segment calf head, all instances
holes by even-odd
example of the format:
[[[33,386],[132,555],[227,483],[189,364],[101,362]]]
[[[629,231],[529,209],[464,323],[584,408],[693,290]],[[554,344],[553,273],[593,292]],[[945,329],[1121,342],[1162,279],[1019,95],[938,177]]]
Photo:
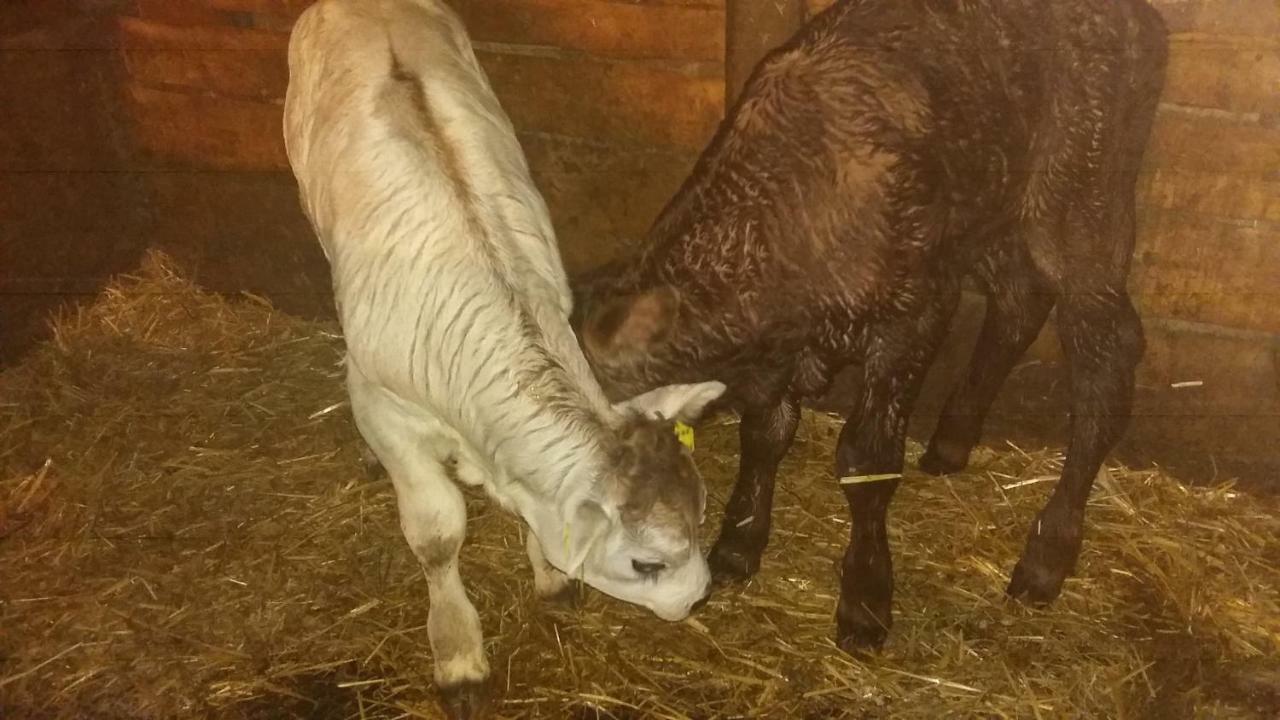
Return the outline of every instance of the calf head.
[[[706,489],[688,451],[674,435],[674,421],[694,422],[708,404],[725,392],[722,383],[666,386],[614,406],[621,418],[609,450],[608,471],[590,494],[574,504],[570,530],[575,539],[566,534],[566,551],[569,568],[578,569],[584,582],[614,597],[647,607],[661,618],[674,621],[685,617],[709,593],[710,573],[699,546],[698,531],[705,511]]]

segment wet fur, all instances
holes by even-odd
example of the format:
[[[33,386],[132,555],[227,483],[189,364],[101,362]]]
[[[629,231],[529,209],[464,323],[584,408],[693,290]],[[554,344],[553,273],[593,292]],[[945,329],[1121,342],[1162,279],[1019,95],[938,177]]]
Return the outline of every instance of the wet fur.
[[[767,540],[774,475],[794,435],[800,399],[823,394],[840,368],[859,362],[865,375],[838,445],[836,476],[900,472],[905,429],[919,386],[952,319],[962,281],[974,281],[988,298],[987,316],[967,377],[950,397],[921,466],[934,474],[963,468],[996,392],[1055,306],[1072,388],[1072,436],[1062,481],[1035,522],[1009,587],[1010,594],[1039,602],[1054,599],[1079,552],[1085,501],[1098,466],[1124,430],[1144,336],[1125,287],[1134,238],[1134,185],[1162,84],[1166,32],[1157,13],[1140,0],[843,0],[815,18],[793,39],[764,59],[683,186],[664,210],[636,253],[578,280],[574,321],[593,367],[609,393],[628,394],[664,383],[716,378],[730,386],[724,400],[742,413],[740,473],[710,561],[721,578],[753,574]],[[843,567],[837,638],[846,649],[880,645],[891,623],[892,568],[883,522],[897,481],[846,485],[853,525]]]

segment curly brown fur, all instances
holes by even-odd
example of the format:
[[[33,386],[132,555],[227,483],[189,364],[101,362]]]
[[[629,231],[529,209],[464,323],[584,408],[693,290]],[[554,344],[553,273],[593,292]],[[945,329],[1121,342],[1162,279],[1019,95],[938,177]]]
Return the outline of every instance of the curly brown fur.
[[[1079,550],[1084,503],[1097,468],[1123,430],[1131,402],[1134,369],[1143,351],[1142,328],[1124,287],[1134,238],[1134,186],[1162,83],[1167,41],[1159,14],[1140,0],[842,0],[761,63],[684,185],[660,215],[638,252],[579,280],[574,321],[593,367],[608,391],[622,397],[665,383],[718,379],[730,387],[726,397],[743,412],[741,472],[710,559],[718,577],[741,577],[754,572],[766,543],[776,467],[794,437],[797,402],[824,392],[837,371],[851,363],[862,363],[864,376],[836,456],[837,476],[900,472],[905,429],[917,391],[954,312],[962,279],[973,279],[989,298],[986,321],[967,377],[951,396],[921,466],[932,473],[962,468],[997,390],[1055,305],[1072,387],[1072,437],[1061,483],[1038,519],[1009,587],[1010,594],[1043,602],[1055,597]],[[879,645],[891,623],[892,570],[883,521],[896,481],[846,485],[854,525],[844,563],[838,637],[846,648]]]

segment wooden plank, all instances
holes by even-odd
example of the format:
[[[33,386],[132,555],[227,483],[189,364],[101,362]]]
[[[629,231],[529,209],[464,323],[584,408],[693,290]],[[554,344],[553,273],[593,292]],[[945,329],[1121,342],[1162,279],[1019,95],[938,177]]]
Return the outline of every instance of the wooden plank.
[[[316,0],[202,0],[212,9],[231,12],[240,12],[285,17],[295,19]]]
[[[1272,39],[1196,34],[1183,34],[1171,37],[1169,65],[1162,100],[1166,102],[1228,110],[1241,113],[1280,113],[1280,39]]]
[[[135,138],[141,148],[161,158],[184,164],[222,170],[284,170],[288,168],[282,136],[282,106],[275,104],[220,97],[212,97],[148,88],[131,82],[126,84],[127,99],[134,122]]]
[[[675,147],[700,151],[713,134],[723,112],[723,82],[717,73],[697,74],[654,64],[597,62],[585,57],[557,57],[481,52],[479,58],[503,107],[519,129],[565,135],[627,145]]]
[[[231,24],[231,20],[226,13],[214,9],[202,0],[134,0],[135,14],[144,19],[179,25],[210,25],[214,26]]]
[[[1195,321],[1240,329],[1280,333],[1280,253],[1276,225],[1267,223],[1227,223],[1182,212],[1146,209],[1140,215],[1139,237],[1131,284],[1142,313],[1149,316]]]
[[[724,8],[692,5],[635,4],[604,0],[452,0],[452,4],[463,19],[473,41],[549,46],[586,52],[608,57],[631,58],[670,58],[722,62],[724,57]]]
[[[1198,172],[1156,167],[1151,171],[1139,196],[1139,203],[1147,207],[1177,211],[1210,217],[1280,222],[1280,178],[1269,179],[1264,175],[1255,175],[1233,172]]]
[[[140,85],[159,88],[184,88],[252,99],[283,99],[288,80],[286,53],[288,36],[282,33],[226,27],[184,27],[125,17],[120,19],[122,49],[127,74]]]
[[[1200,380],[1205,384],[1191,392],[1202,393],[1192,411],[1196,414],[1223,413],[1260,415],[1266,412],[1262,408],[1274,402],[1276,382],[1279,382],[1274,345],[1264,339],[1234,336],[1228,331],[1222,332],[1215,326],[1191,326],[1150,317],[1144,324],[1146,348],[1139,371],[1139,381],[1145,384],[1167,384],[1176,382]]]
[[[1151,168],[1174,168],[1191,171],[1225,173],[1253,176],[1266,174],[1280,168],[1280,127],[1269,127],[1256,122],[1238,122],[1221,114],[1188,112],[1174,108],[1162,108],[1157,115],[1145,158],[1146,165]]]
[[[1171,32],[1186,32],[1191,31],[1224,34],[1249,35],[1259,37],[1273,37],[1280,33],[1280,6],[1273,0],[1150,0],[1152,6],[1160,12]]]
[[[1205,33],[1252,36],[1258,38],[1272,38],[1280,33],[1280,6],[1273,0],[1147,0],[1159,11],[1170,33]],[[804,0],[809,18],[834,5],[835,0]]]
[[[835,0],[804,0],[807,17],[811,18],[825,10],[834,4]]]
[[[548,203],[566,267],[572,274],[611,260],[626,246],[639,240],[684,180],[696,159],[693,152],[658,152],[615,147],[557,136],[537,134],[521,134],[520,139],[529,161],[534,180]]]
[[[725,22],[726,51],[725,60],[725,96],[729,104],[735,100],[756,66],[767,53],[785,42],[799,30],[804,23],[806,10],[804,0],[727,0]]]
[[[669,58],[721,62],[724,56],[724,1],[676,0],[672,2],[635,4],[613,0],[448,0],[464,21],[473,41],[549,46],[620,58]],[[287,32],[295,20],[315,0],[137,0],[139,17],[182,25],[240,25]]]

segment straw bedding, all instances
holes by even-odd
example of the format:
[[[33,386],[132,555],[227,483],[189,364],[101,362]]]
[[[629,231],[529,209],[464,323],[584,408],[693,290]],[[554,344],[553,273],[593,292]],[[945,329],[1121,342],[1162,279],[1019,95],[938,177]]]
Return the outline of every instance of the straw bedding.
[[[208,295],[177,276],[162,257],[152,257],[137,277],[122,278],[95,305],[57,321],[55,339],[0,378],[0,716],[68,718],[438,717],[430,677],[425,584],[399,532],[390,482],[365,471],[341,382],[341,341],[334,326],[289,319],[258,299]],[[893,504],[890,527],[897,571],[896,624],[884,653],[864,660],[841,654],[832,643],[837,563],[849,528],[843,499],[829,474],[837,419],[807,412],[797,442],[781,472],[773,538],[760,575],[747,584],[719,591],[692,622],[669,624],[588,590],[577,609],[535,600],[518,522],[478,495],[469,496],[470,522],[462,573],[481,614],[494,673],[497,718],[1268,717],[1280,713],[1280,523],[1273,507],[1225,487],[1189,488],[1158,471],[1109,468],[1093,491],[1081,567],[1053,608],[1037,611],[1004,601],[1003,588],[1027,528],[1060,469],[1061,455],[1010,448],[980,450],[968,472],[934,480],[910,473]],[[699,429],[697,459],[711,491],[710,536],[737,466],[734,422],[721,419]]]

